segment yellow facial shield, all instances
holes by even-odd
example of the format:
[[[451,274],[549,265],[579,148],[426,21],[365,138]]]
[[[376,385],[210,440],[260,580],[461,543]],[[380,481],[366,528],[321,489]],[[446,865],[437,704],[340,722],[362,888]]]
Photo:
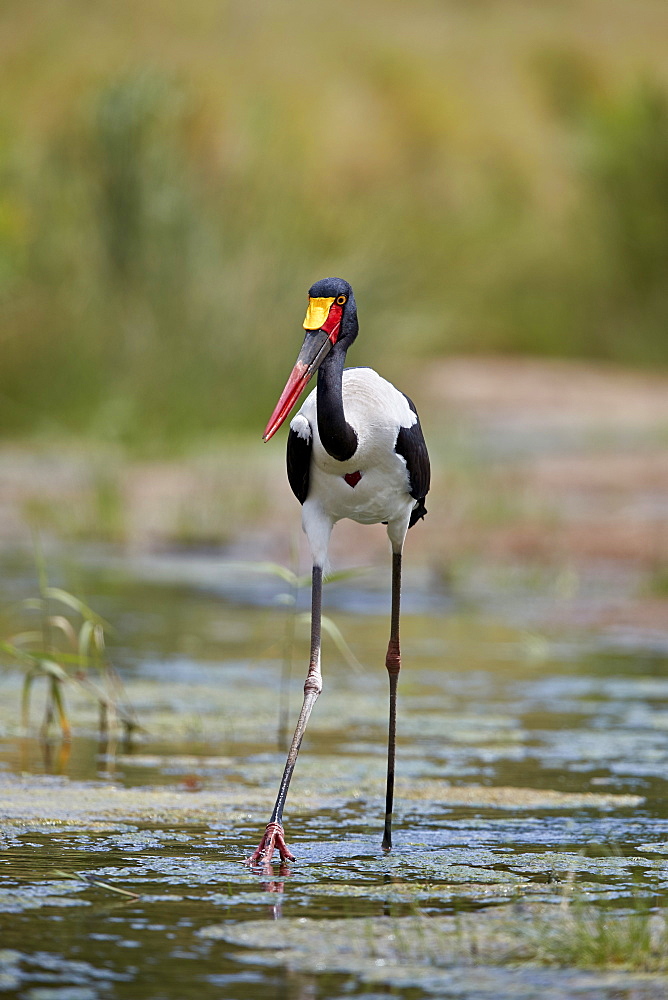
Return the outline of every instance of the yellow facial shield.
[[[334,296],[324,298],[309,298],[307,311],[303,326],[307,330],[320,330],[325,324],[329,314],[331,307],[335,300]]]

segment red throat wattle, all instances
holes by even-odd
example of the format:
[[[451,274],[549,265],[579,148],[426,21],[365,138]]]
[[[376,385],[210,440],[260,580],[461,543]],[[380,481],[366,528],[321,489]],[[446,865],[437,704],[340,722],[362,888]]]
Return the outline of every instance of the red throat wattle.
[[[327,334],[332,344],[336,344],[340,331],[341,321],[342,317],[343,307],[334,301],[331,306],[326,321],[320,329]]]

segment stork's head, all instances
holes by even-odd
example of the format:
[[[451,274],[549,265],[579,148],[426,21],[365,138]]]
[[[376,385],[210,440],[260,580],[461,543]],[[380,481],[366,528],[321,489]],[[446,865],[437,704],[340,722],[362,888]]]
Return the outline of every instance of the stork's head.
[[[346,351],[357,335],[358,327],[356,304],[350,283],[342,279],[333,277],[323,279],[313,284],[308,293],[309,298],[307,312],[303,325],[305,330],[312,332],[326,332],[332,346],[339,344]]]
[[[263,441],[268,441],[283,423],[311,378],[332,349],[345,352],[357,336],[358,326],[356,305],[350,284],[342,279],[333,277],[322,279],[313,284],[309,290],[308,306],[303,326],[307,333],[296,363],[264,432]]]

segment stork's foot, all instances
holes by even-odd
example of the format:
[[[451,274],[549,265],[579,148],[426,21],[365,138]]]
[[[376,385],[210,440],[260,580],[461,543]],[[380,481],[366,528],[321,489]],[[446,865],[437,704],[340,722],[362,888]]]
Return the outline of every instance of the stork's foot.
[[[246,863],[252,866],[258,865],[261,860],[267,865],[271,862],[275,849],[279,851],[281,861],[289,860],[294,862],[295,858],[288,848],[285,842],[283,827],[279,822],[270,822],[266,828],[264,834],[258,847],[248,859],[247,857]]]

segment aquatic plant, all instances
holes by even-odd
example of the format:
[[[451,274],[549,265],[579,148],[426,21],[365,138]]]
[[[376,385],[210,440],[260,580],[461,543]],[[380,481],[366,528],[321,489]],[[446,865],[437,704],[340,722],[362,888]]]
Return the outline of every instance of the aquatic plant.
[[[665,906],[659,906],[636,885],[633,891],[631,906],[620,913],[619,909],[612,910],[603,903],[593,904],[586,900],[576,885],[574,869],[569,871],[563,885],[561,903],[554,919],[540,920],[536,946],[538,959],[545,964],[555,964],[563,967],[596,968],[622,968],[627,971],[646,972],[668,971],[668,920]],[[605,845],[601,850],[604,857],[621,857],[619,847]]]
[[[71,873],[60,869],[55,869],[53,874],[63,878],[70,879],[82,882],[88,886],[92,886],[136,900],[140,898],[139,894],[132,892],[121,887],[87,874],[80,872]]]
[[[71,740],[71,728],[64,698],[65,687],[78,688],[98,704],[100,736],[106,736],[117,721],[122,727],[127,739],[139,725],[134,712],[125,699],[121,682],[106,654],[105,630],[109,631],[112,627],[86,603],[65,589],[49,585],[43,560],[36,549],[39,587],[37,596],[25,598],[12,608],[8,616],[13,623],[19,620],[19,630],[11,632],[0,644],[0,650],[6,662],[19,667],[24,673],[21,703],[22,725],[28,729],[30,702],[34,681],[44,679],[47,687],[46,703],[40,733],[44,739],[56,717],[64,740]]]
[[[665,909],[653,908],[648,900],[639,898],[631,909],[623,913],[612,912],[600,905],[595,907],[581,902],[571,904],[553,921],[543,923],[538,946],[538,956],[543,964],[554,964],[564,967],[595,968],[622,968],[628,971],[651,972],[668,971],[668,926]]]

